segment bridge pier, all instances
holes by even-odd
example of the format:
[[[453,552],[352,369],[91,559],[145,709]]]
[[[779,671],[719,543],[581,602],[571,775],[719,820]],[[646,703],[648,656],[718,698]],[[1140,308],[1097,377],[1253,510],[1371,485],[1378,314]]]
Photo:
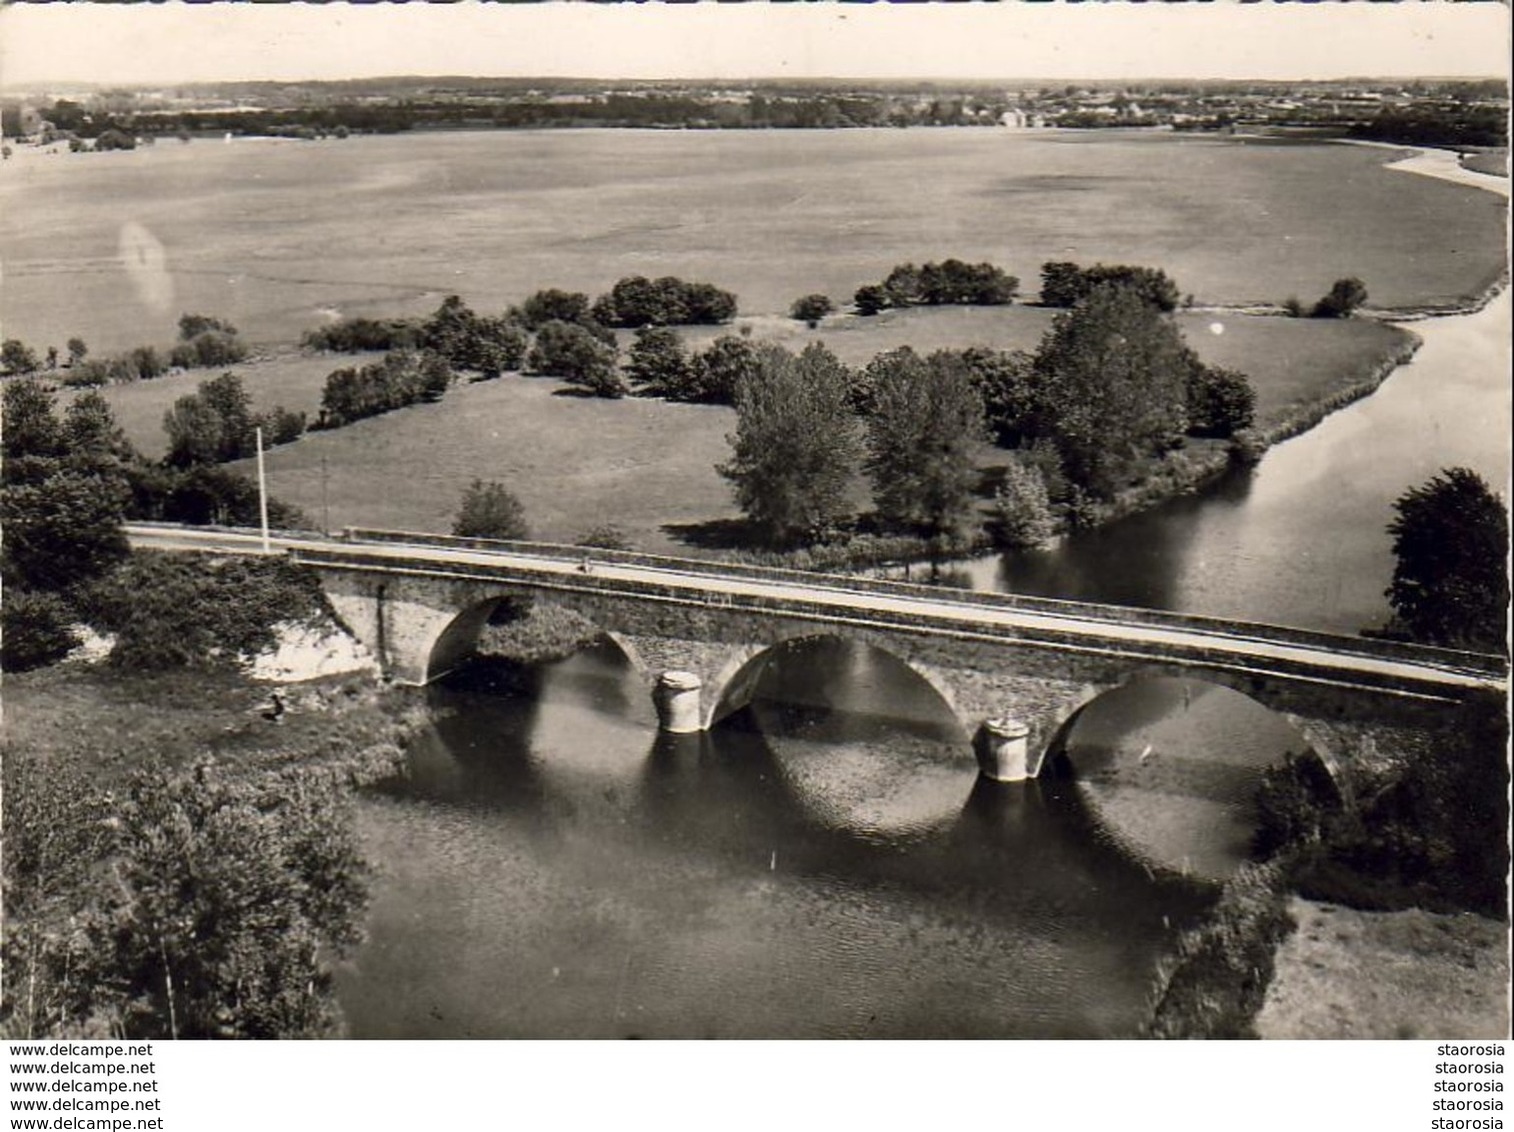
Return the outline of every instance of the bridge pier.
[[[703,730],[703,717],[700,703],[702,681],[696,673],[679,670],[668,670],[659,675],[653,693],[660,730],[672,734],[696,733]]]
[[[974,739],[974,746],[981,773],[986,778],[1000,782],[1019,782],[1031,778],[1029,763],[1029,726],[1017,720],[1001,717],[985,720]]]

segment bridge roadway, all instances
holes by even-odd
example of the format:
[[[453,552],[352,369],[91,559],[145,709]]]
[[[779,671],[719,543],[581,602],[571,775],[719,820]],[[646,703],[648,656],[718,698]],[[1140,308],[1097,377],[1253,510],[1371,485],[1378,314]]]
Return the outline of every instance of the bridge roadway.
[[[1306,631],[1106,606],[949,591],[914,585],[595,550],[535,544],[501,544],[487,548],[476,541],[400,532],[359,531],[339,536],[278,535],[269,548],[312,565],[487,580],[573,590],[602,590],[659,600],[770,609],[822,621],[908,627],[1028,644],[1179,661],[1188,656],[1202,664],[1385,691],[1433,700],[1457,701],[1478,693],[1501,693],[1507,684],[1507,664],[1502,658]],[[263,554],[262,538],[254,531],[131,524],[127,533],[133,546],[149,549],[244,554]]]

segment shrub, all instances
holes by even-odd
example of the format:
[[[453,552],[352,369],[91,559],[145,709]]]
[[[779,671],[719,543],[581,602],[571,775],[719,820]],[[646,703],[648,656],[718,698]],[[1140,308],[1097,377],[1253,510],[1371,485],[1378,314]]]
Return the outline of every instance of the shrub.
[[[9,374],[28,374],[39,370],[41,363],[36,352],[17,339],[6,339],[0,346],[0,363]]]
[[[118,635],[109,663],[128,669],[157,669],[231,664],[272,647],[279,622],[317,623],[328,609],[315,574],[282,558],[228,558],[137,552],[113,572],[97,580],[79,597],[80,610],[91,624]]]
[[[1034,548],[1045,544],[1055,533],[1056,525],[1044,476],[1039,467],[1012,459],[1007,466],[1004,481],[996,493],[994,534],[999,545],[1009,548]]]
[[[615,351],[601,342],[581,326],[557,321],[546,323],[538,332],[527,362],[528,367],[537,373],[560,377],[568,382],[584,386],[600,397],[622,397],[626,390],[615,364]]]
[[[729,321],[736,314],[736,297],[707,283],[687,282],[672,276],[651,280],[639,275],[620,279],[608,293],[595,300],[590,310],[594,320],[608,327],[635,328],[648,325],[714,325]]]
[[[1251,427],[1254,419],[1255,393],[1248,378],[1239,372],[1218,367],[1194,366],[1187,384],[1186,397],[1189,436],[1226,438]]]
[[[3,623],[0,627],[0,668],[9,673],[21,672],[54,663],[66,656],[79,642],[71,626],[73,619],[66,604],[54,594],[24,590],[8,584],[3,591]]]
[[[188,313],[184,313],[178,321],[179,338],[181,342],[190,342],[206,333],[217,333],[234,336],[238,333],[235,326],[217,317]]]
[[[94,359],[75,362],[60,379],[60,384],[72,388],[94,388],[107,384],[110,379],[109,367],[106,362]]]
[[[306,426],[306,415],[302,412],[291,411],[279,405],[256,418],[256,423],[263,429],[266,443],[270,445],[277,445],[294,442],[304,433]]]
[[[303,335],[302,344],[305,348],[329,352],[343,352],[388,351],[415,347],[419,340],[420,330],[412,320],[394,319],[380,321],[364,318],[351,318],[308,331]]]
[[[421,346],[443,357],[452,367],[479,372],[486,379],[496,378],[506,371],[518,368],[524,359],[527,343],[526,335],[513,320],[479,317],[455,295],[447,298],[437,312],[420,327]]]
[[[1100,285],[1111,284],[1129,288],[1144,301],[1162,311],[1171,312],[1177,308],[1181,296],[1177,285],[1162,270],[1129,265],[1097,265],[1085,269],[1074,263],[1058,261],[1042,264],[1041,302],[1044,306],[1073,307]]]
[[[959,304],[1002,305],[1012,302],[1018,288],[1018,280],[990,263],[970,264],[953,258],[937,263],[928,263],[917,269],[911,262],[895,266],[881,284],[860,289],[853,298],[860,314],[874,314],[886,307]]]
[[[1336,280],[1329,293],[1318,301],[1312,311],[1312,318],[1347,318],[1368,299],[1368,293],[1363,282],[1353,276]]]
[[[757,350],[748,338],[723,334],[692,359],[689,387],[675,394],[669,393],[670,399],[703,403],[734,404],[739,387],[757,367]]]
[[[627,375],[633,387],[643,394],[681,399],[690,388],[693,378],[693,365],[677,333],[667,327],[649,326],[638,329],[628,355]]]
[[[1147,1035],[1158,1038],[1240,1038],[1254,1036],[1252,1025],[1272,977],[1276,947],[1295,927],[1285,905],[1283,868],[1278,863],[1246,863],[1222,888],[1220,898],[1205,922],[1179,937],[1175,961],[1163,972]]]
[[[795,300],[790,309],[790,318],[804,322],[812,329],[816,328],[821,320],[835,310],[834,304],[829,297],[823,294],[816,293],[807,295]]]
[[[853,301],[857,312],[860,316],[873,316],[888,308],[890,304],[888,292],[880,285],[870,284],[859,288],[855,293]]]
[[[585,294],[554,289],[542,289],[529,296],[514,313],[528,330],[535,331],[551,321],[580,324],[591,321],[589,297]]]
[[[421,402],[440,400],[452,381],[452,371],[444,358],[431,351],[393,350],[379,362],[356,369],[343,368],[328,375],[323,392],[321,413],[317,428],[331,428]]]
[[[635,547],[620,527],[614,524],[601,524],[591,529],[575,541],[575,545],[587,548],[595,548],[622,551],[633,551]]]
[[[463,493],[452,531],[454,536],[506,540],[522,540],[530,537],[524,509],[518,498],[502,484],[475,479]]]
[[[248,348],[234,332],[213,329],[204,331],[176,345],[170,353],[169,364],[181,368],[204,368],[228,365],[245,360],[248,355]]]

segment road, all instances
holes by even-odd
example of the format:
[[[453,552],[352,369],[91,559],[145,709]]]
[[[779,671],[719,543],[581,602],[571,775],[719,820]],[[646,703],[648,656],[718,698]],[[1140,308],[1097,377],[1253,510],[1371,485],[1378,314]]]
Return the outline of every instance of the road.
[[[1232,622],[1208,628],[1190,618],[1170,618],[1176,624],[1162,624],[1163,617],[1144,611],[1124,622],[1105,608],[1066,603],[1066,608],[1018,608],[1007,598],[1004,605],[909,592],[920,588],[899,586],[897,594],[870,582],[867,587],[849,586],[845,577],[819,576],[813,581],[721,573],[719,564],[672,561],[659,566],[613,561],[599,552],[565,548],[560,556],[547,547],[528,553],[447,546],[420,542],[384,542],[315,536],[271,538],[271,553],[304,550],[318,555],[361,556],[365,564],[403,569],[454,568],[523,571],[579,589],[656,586],[697,602],[742,597],[835,610],[839,618],[863,618],[880,613],[930,620],[962,631],[1023,637],[1082,638],[1092,647],[1129,647],[1131,652],[1217,655],[1248,667],[1303,668],[1326,679],[1408,684],[1453,691],[1502,689],[1506,682],[1473,656],[1461,660],[1428,650],[1421,656],[1382,656],[1355,638],[1312,635],[1308,643],[1278,638],[1287,632],[1260,625],[1237,630]],[[240,554],[263,554],[260,536],[247,532],[132,526],[127,529],[134,547],[164,550],[193,550]]]

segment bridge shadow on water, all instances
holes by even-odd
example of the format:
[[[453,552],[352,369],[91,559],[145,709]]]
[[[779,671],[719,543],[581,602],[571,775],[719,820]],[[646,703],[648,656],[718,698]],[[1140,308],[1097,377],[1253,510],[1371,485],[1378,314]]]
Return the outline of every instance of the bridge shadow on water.
[[[854,666],[869,678],[834,697],[803,663],[774,673],[756,700],[706,734],[660,734],[640,682],[611,650],[601,647],[561,664],[536,668],[486,661],[463,670],[432,690],[433,728],[412,746],[406,777],[381,785],[382,793],[490,815],[548,835],[599,821],[612,838],[713,862],[734,873],[822,877],[858,888],[886,887],[976,916],[1020,915],[1027,900],[1056,923],[1094,892],[1125,916],[1172,918],[1205,906],[1213,888],[1156,867],[1111,830],[1067,758],[1040,780],[1006,785],[983,779],[954,719],[926,688],[900,695],[892,659],[866,658]],[[836,641],[808,650],[835,671]],[[1007,888],[1018,894],[1007,904],[1000,897]]]
[[[798,705],[770,697],[798,678],[777,679],[752,704],[707,734],[660,734],[641,679],[607,650],[535,670],[481,664],[429,692],[434,724],[411,748],[407,774],[380,785],[361,819],[381,867],[368,945],[344,980],[343,1004],[359,1036],[714,1036],[1083,1037],[1128,1035],[1139,1021],[1154,964],[1181,926],[1213,900],[1213,887],[1149,870],[1105,833],[1080,784],[1056,776],[1014,785],[982,780],[955,723],[930,696],[901,697],[886,679],[840,708],[826,705],[823,680],[807,686]]]

